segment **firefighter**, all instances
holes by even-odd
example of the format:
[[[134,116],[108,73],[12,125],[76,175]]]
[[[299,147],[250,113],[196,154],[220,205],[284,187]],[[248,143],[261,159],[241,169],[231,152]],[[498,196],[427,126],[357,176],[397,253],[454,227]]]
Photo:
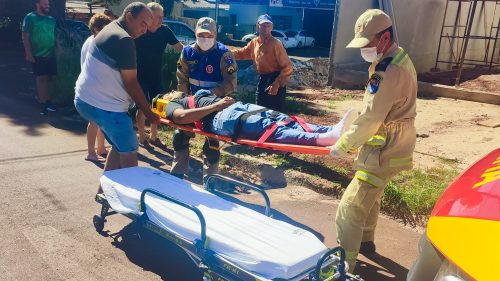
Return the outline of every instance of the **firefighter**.
[[[358,253],[366,254],[375,253],[374,235],[384,188],[392,177],[403,170],[412,168],[412,156],[416,141],[416,131],[414,125],[416,114],[417,79],[414,67],[405,50],[397,45],[393,38],[392,22],[389,16],[379,9],[370,9],[363,13],[356,22],[354,39],[348,44],[346,48],[359,48],[363,58],[371,64],[369,68],[369,79],[366,84],[362,113],[331,149],[331,156],[340,157],[354,151],[358,152],[354,165],[356,170],[355,176],[348,186],[343,195],[336,214],[337,239],[346,252],[346,259],[349,265],[349,271],[353,273]]]
[[[178,90],[188,95],[192,95],[201,89],[208,90],[216,96],[223,97],[230,94],[235,90],[237,81],[236,73],[237,67],[233,54],[223,44],[216,41],[217,30],[215,21],[207,17],[203,17],[198,20],[195,31],[196,35],[196,42],[183,48],[178,64],[177,76],[178,80]],[[181,178],[188,172],[189,152],[189,140],[195,135],[177,130],[173,135],[174,158],[171,170],[171,174]],[[204,177],[209,174],[217,173],[220,156],[219,145],[218,141],[206,139],[203,148],[204,158],[203,173]]]

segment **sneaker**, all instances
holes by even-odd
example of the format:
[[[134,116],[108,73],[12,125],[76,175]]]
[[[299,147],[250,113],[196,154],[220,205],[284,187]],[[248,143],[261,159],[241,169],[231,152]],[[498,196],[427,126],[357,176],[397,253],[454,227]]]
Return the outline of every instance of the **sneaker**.
[[[56,112],[57,110],[57,108],[49,101],[47,101],[46,104],[46,110],[50,112]]]
[[[48,113],[47,107],[46,104],[42,103],[41,105],[40,103],[40,114],[43,115],[47,115]]]

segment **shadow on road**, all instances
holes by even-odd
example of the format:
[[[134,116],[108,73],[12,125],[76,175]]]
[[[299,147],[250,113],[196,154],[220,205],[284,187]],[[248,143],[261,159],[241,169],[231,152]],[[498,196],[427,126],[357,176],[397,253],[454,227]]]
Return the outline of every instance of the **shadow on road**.
[[[0,85],[0,112],[8,117],[12,123],[18,126],[24,127],[24,133],[29,136],[38,136],[42,135],[40,128],[48,124],[53,127],[71,132],[78,135],[85,134],[86,122],[81,118],[73,107],[62,108],[56,113],[49,113],[46,117],[39,114],[40,109],[35,97],[35,78],[31,71],[31,66],[24,61],[24,56],[22,51],[0,51]]]
[[[149,271],[159,276],[164,280],[202,280],[203,274],[184,251],[179,247],[165,239],[149,231],[142,231],[140,238],[137,234],[137,228],[135,223],[130,223],[118,233],[108,235],[113,238],[112,244],[117,248],[122,250],[130,261],[147,271]]]
[[[364,256],[372,261],[375,265],[364,262],[359,260],[358,259],[354,274],[362,276],[365,280],[384,281],[402,281],[406,279],[408,273],[408,269],[400,265],[396,262],[388,258],[375,253],[375,254]]]

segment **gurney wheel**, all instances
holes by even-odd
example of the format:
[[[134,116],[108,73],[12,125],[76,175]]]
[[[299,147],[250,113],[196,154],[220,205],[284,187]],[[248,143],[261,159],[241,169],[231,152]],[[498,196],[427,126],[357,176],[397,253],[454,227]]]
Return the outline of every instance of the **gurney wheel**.
[[[104,220],[104,219],[97,215],[94,215],[93,219],[93,223],[95,228],[98,233],[99,231],[99,233],[103,231],[105,221]]]

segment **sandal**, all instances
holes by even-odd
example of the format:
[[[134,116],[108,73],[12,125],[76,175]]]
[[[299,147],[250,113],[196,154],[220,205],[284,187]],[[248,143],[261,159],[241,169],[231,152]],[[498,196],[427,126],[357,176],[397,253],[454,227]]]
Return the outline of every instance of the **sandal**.
[[[84,159],[87,161],[93,162],[96,163],[101,163],[106,161],[106,158],[103,157],[99,155],[86,155],[88,156]]]

